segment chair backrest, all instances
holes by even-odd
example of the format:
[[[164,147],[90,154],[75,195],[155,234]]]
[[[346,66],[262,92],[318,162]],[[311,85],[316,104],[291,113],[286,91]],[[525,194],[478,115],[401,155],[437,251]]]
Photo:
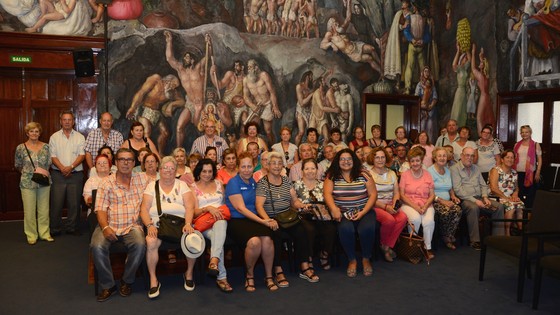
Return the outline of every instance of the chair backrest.
[[[560,193],[538,190],[534,202],[531,214],[531,218],[526,227],[526,232],[531,233],[560,233]]]

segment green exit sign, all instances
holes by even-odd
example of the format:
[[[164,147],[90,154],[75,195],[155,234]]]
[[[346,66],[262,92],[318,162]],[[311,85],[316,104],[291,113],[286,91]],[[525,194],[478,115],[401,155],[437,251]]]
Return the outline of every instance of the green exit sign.
[[[11,55],[10,58],[10,62],[15,63],[32,63],[32,58],[29,56],[21,56]]]

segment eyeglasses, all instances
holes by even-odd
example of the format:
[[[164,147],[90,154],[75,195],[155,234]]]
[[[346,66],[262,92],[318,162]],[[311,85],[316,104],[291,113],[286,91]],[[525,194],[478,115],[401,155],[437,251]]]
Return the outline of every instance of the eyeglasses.
[[[148,164],[153,164],[158,162],[154,160],[153,160],[148,160],[143,163]]]
[[[162,170],[169,171],[174,171],[177,169],[174,167],[169,166],[165,166],[161,168]]]
[[[106,161],[100,161],[95,164],[97,165],[108,165],[108,162]]]
[[[118,158],[117,161],[125,163],[132,163],[136,160],[132,158]]]
[[[353,161],[352,157],[347,157],[349,158],[340,158],[340,161],[351,162]]]

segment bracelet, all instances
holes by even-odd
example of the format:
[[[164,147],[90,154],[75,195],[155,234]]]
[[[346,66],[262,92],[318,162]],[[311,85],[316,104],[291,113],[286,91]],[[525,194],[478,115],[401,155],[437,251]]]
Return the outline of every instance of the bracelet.
[[[154,224],[152,223],[148,223],[150,224],[146,225],[147,230],[148,229],[152,226],[154,226]]]
[[[102,228],[102,232],[106,230],[106,229],[110,227],[108,224],[107,226],[106,226]]]
[[[437,195],[434,200],[436,202],[438,202],[439,198]]]

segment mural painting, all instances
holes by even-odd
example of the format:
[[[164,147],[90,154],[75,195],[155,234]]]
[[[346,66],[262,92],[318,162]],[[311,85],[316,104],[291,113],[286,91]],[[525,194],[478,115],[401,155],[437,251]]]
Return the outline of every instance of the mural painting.
[[[353,127],[363,125],[361,94],[365,92],[414,94],[420,97],[421,127],[433,140],[448,118],[456,119],[459,126],[467,125],[476,137],[483,125],[495,122],[495,95],[499,91],[559,86],[560,0],[475,1],[427,0],[220,0],[114,0],[108,5],[89,0],[0,0],[0,27],[1,31],[34,32],[49,34],[98,36],[103,35],[103,18],[107,15],[111,41],[109,47],[109,108],[117,119],[116,125],[126,137],[132,120],[139,120],[145,127],[145,135],[154,140],[161,152],[169,153],[176,146],[188,147],[203,130],[206,121],[213,121],[221,135],[242,136],[244,124],[255,120],[261,127],[262,137],[271,145],[277,141],[279,129],[283,126],[293,127],[292,137],[297,144],[305,140],[304,129],[314,126],[325,140],[331,127],[341,128],[343,138],[351,140]],[[99,100],[105,99],[100,89]]]

